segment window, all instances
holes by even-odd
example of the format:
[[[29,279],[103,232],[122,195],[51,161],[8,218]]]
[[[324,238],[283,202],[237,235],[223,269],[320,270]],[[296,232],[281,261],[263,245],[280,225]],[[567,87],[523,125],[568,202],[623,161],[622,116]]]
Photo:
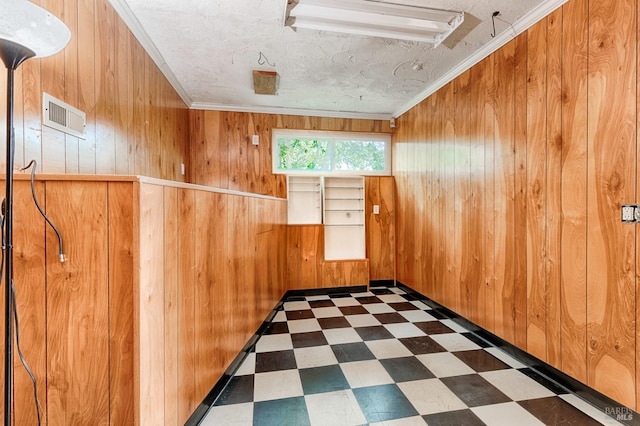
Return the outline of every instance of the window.
[[[325,175],[330,174],[390,175],[391,154],[390,135],[386,134],[379,134],[348,132],[330,132],[274,129],[272,133],[273,161],[273,173],[288,174],[312,173]]]

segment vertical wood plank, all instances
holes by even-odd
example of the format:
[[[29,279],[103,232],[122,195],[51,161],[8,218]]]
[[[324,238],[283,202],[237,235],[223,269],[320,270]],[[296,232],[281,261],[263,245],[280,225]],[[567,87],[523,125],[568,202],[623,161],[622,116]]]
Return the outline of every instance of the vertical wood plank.
[[[41,414],[46,420],[47,403],[46,392],[47,372],[46,331],[46,296],[45,273],[45,227],[44,220],[37,210],[32,200],[30,183],[25,181],[15,181],[14,186],[14,235],[13,239],[14,277],[17,310],[19,315],[21,348],[29,365],[35,376],[38,384],[38,398],[42,410]],[[17,356],[14,355],[14,406],[13,419],[15,424],[37,424],[37,414],[33,396],[33,386],[31,380],[22,366]],[[44,184],[36,181],[35,190],[39,200],[44,201]],[[2,179],[1,184],[6,184]]]
[[[78,0],[64,0],[64,21],[70,30],[71,34],[71,39],[64,51],[65,65],[65,85],[64,100],[71,105],[78,107],[78,91],[79,81],[78,58]],[[75,174],[79,173],[79,163],[78,152],[80,138],[70,135],[65,135],[65,173],[71,174]]]
[[[299,266],[301,270],[299,288],[303,289],[320,287],[321,282],[320,279],[321,275],[320,264],[324,257],[324,227],[321,225],[302,225],[300,228],[300,240],[301,256]]]
[[[495,233],[496,219],[495,214],[496,180],[494,172],[496,165],[495,128],[496,101],[495,66],[495,55],[491,54],[485,61],[487,65],[485,69],[487,73],[485,91],[485,129],[484,136],[485,154],[484,158],[485,170],[485,206],[484,215],[486,223],[485,242],[486,255],[485,260],[485,282],[486,288],[484,304],[486,308],[483,322],[484,326],[491,330],[495,330],[495,299],[496,295],[495,278],[496,255],[495,250]]]
[[[134,374],[134,289],[134,262],[133,257],[138,251],[138,229],[134,229],[134,215],[136,211],[133,184],[129,182],[115,183],[111,181],[108,185],[109,263],[109,372],[110,377],[109,390],[109,421],[111,425],[133,424],[135,420],[134,403],[134,388],[132,378]]]
[[[196,399],[195,389],[196,377],[195,340],[195,300],[196,295],[195,290],[196,251],[195,246],[196,239],[191,237],[196,233],[195,190],[180,189],[178,195],[178,207],[180,220],[178,224],[178,254],[179,272],[178,309],[179,314],[178,321],[179,328],[178,341],[178,383],[179,387],[178,414],[178,420],[180,424],[184,424],[200,401]]]
[[[527,196],[527,253],[528,257],[527,274],[527,351],[543,360],[547,359],[547,350],[545,294],[546,290],[545,239],[546,200],[547,116],[547,17],[528,30],[528,68],[527,103],[527,136],[529,141],[527,156],[527,177],[528,181]]]
[[[288,288],[300,288],[302,285],[302,270],[300,266],[302,263],[302,257],[301,236],[302,226],[298,225],[286,225],[287,241],[287,276]]]
[[[456,311],[465,317],[469,315],[471,301],[469,297],[472,278],[469,275],[473,254],[469,243],[470,233],[471,211],[469,207],[470,201],[470,95],[470,71],[466,71],[454,80],[455,106],[455,134],[454,157],[454,215],[455,221],[454,238],[455,242],[454,271],[454,296]]]
[[[69,182],[48,182],[46,188],[46,212],[56,225],[64,238],[67,261],[61,264],[58,259],[57,239],[53,231],[47,229],[47,360],[47,382],[48,424],[109,424],[109,392],[108,271],[107,184],[92,182],[81,183]],[[152,371],[154,363],[143,364]],[[157,333],[157,329],[145,330],[151,333]],[[77,213],[69,216],[69,210]]]
[[[379,199],[380,213],[378,216],[379,223],[377,225],[380,232],[381,239],[379,244],[372,242],[380,251],[378,255],[373,257],[370,262],[372,269],[371,280],[390,280],[395,279],[395,254],[396,242],[395,219],[395,183],[393,177],[379,177]],[[367,190],[367,185],[365,182],[365,190]]]
[[[249,219],[249,211],[248,200],[243,197],[235,196],[230,199],[233,213],[229,222],[230,245],[229,250],[231,271],[230,284],[233,289],[233,306],[235,306],[235,316],[242,320],[234,324],[233,331],[233,335],[235,343],[235,347],[242,347],[252,332],[251,325],[253,319],[250,314],[254,305],[253,295],[248,290],[246,285],[251,285],[248,279],[249,277],[245,268],[246,254],[245,248],[251,244],[249,229],[250,224]]]
[[[573,0],[563,6],[563,47],[562,78],[563,94],[562,117],[562,188],[561,257],[562,291],[561,295],[562,307],[561,315],[562,327],[561,343],[562,351],[562,371],[583,382],[587,382],[586,310],[587,206],[587,51],[588,47],[587,0]]]
[[[515,159],[515,143],[514,134],[515,130],[514,113],[514,65],[515,41],[511,41],[496,53],[496,72],[495,77],[497,102],[496,107],[495,147],[496,199],[495,209],[496,219],[495,241],[496,245],[495,272],[495,280],[496,334],[514,344],[515,338],[514,239]]]
[[[133,136],[128,134],[131,124],[133,112],[133,93],[132,74],[131,39],[132,35],[122,20],[115,15],[115,43],[114,71],[115,86],[113,95],[114,111],[115,174],[133,174],[135,168]]]
[[[214,309],[216,324],[214,331],[214,350],[218,351],[215,360],[214,369],[219,375],[226,369],[241,347],[235,344],[233,339],[236,328],[236,292],[241,291],[237,288],[238,284],[237,276],[232,273],[231,266],[232,252],[236,247],[231,244],[233,240],[232,227],[236,225],[232,201],[232,197],[221,194],[215,194],[213,201],[213,229],[208,238],[215,240],[215,252],[212,268],[209,273],[214,285],[215,292],[212,297],[215,302]],[[242,316],[241,321],[246,320]],[[212,382],[209,389],[213,386]]]
[[[60,131],[41,125],[42,133],[42,152],[36,157],[36,161],[42,159],[42,171],[46,173],[65,173],[65,156],[66,144],[65,135]],[[44,58],[40,60],[41,73],[41,88],[43,92],[46,92],[59,99],[64,99],[65,91],[65,54],[60,52],[52,56]],[[41,0],[41,6],[56,16],[64,20],[64,3],[59,1],[47,0]]]
[[[23,157],[26,164],[33,159],[38,160],[38,172],[42,172],[42,153],[41,108],[42,102],[41,73],[40,60],[27,60],[21,65],[20,69],[22,73],[23,117]],[[17,152],[20,147],[16,147]]]
[[[95,82],[97,70],[95,64],[95,43],[96,31],[95,26],[96,0],[78,0],[78,87],[78,108],[86,113],[85,139],[79,143],[78,155],[79,173],[92,174],[96,173],[96,131],[97,127],[96,118],[96,89]],[[27,157],[25,150],[25,158]]]
[[[484,179],[485,167],[484,161],[485,151],[484,137],[485,127],[485,103],[486,71],[486,61],[482,61],[476,66],[471,69],[470,85],[471,89],[470,98],[470,105],[471,109],[470,120],[470,200],[471,219],[469,231],[470,235],[469,240],[472,257],[469,273],[469,319],[477,324],[482,324],[484,320],[486,289],[484,279],[485,273],[486,249],[485,245],[486,219],[484,215],[485,197],[484,191],[485,183]]]
[[[627,183],[636,181],[636,60],[626,52],[636,51],[636,1],[599,2],[591,0],[589,4],[588,111],[588,156],[587,293],[588,385],[632,408],[636,405],[635,324],[635,228],[621,224],[619,206],[628,200],[635,199],[635,188]]]
[[[547,362],[555,367],[560,368],[561,364],[561,243],[562,239],[561,228],[562,203],[561,199],[562,193],[561,171],[562,165],[562,60],[563,53],[562,38],[562,26],[563,18],[562,9],[558,9],[547,17],[547,29],[548,33],[547,48],[547,171],[546,180],[547,184],[546,241],[546,257],[547,281],[545,307],[547,313],[546,322],[547,354]]]
[[[158,207],[164,205],[164,192],[161,186],[149,184],[140,184],[140,217],[139,221],[140,237],[140,248],[139,285],[137,297],[137,324],[139,328],[138,337],[139,346],[137,351],[136,370],[139,375],[139,417],[136,421],[142,425],[153,425],[164,424],[165,418],[165,317],[164,235],[162,231],[164,222],[164,209]]]
[[[133,89],[133,97],[132,101],[133,105],[132,120],[132,127],[128,130],[129,137],[133,138],[133,143],[135,143],[134,160],[134,173],[140,175],[145,175],[147,170],[146,166],[148,153],[146,147],[146,134],[145,129],[147,125],[145,122],[145,112],[144,108],[147,93],[145,93],[145,53],[142,47],[135,38],[131,36],[132,60],[133,75],[131,82]]]
[[[215,381],[215,369],[216,363],[215,348],[217,333],[229,319],[221,316],[221,322],[216,322],[214,315],[214,304],[215,278],[213,272],[213,261],[220,256],[219,249],[215,243],[226,241],[215,235],[215,223],[221,223],[226,224],[226,214],[222,215],[220,209],[220,203],[216,203],[216,196],[212,193],[197,191],[196,196],[196,216],[195,221],[196,227],[203,237],[195,240],[196,265],[195,322],[195,348],[196,366],[195,399],[201,401],[206,395]],[[228,300],[223,288],[220,288],[218,297],[223,300]],[[222,254],[223,259],[226,254],[223,249]],[[210,253],[216,253],[212,257]]]
[[[444,144],[441,153],[442,181],[444,196],[444,212],[452,211],[455,207],[455,182],[454,178],[455,166],[455,127],[454,121],[455,109],[455,104],[453,90],[453,83],[449,83],[443,90],[444,95],[442,116],[443,118],[443,126],[442,133]],[[456,308],[454,288],[455,286],[455,275],[456,240],[450,236],[455,235],[455,218],[445,214],[446,220],[441,222],[446,234],[449,238],[444,238],[442,242],[445,247],[444,266],[445,264],[444,277],[444,286],[443,299],[448,306],[455,310]]]
[[[163,225],[164,235],[164,314],[164,379],[164,417],[165,425],[176,425],[183,424],[178,420],[179,381],[178,373],[179,351],[179,263],[178,258],[179,254],[178,213],[178,189],[173,187],[164,187],[164,221]]]
[[[515,336],[514,345],[526,350],[527,342],[526,336],[527,320],[527,199],[527,109],[527,55],[528,45],[527,32],[516,37],[515,58],[515,113],[514,117],[515,123],[515,189],[514,212],[514,288],[515,310]]]

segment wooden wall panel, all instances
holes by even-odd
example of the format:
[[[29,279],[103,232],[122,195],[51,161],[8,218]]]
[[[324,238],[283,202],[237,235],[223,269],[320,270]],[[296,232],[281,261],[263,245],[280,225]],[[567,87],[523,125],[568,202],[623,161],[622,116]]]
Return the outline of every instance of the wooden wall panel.
[[[157,183],[91,181],[83,178],[77,181],[61,180],[36,181],[36,193],[64,237],[67,262],[59,263],[57,239],[34,208],[28,180],[17,180],[16,186],[16,278],[23,349],[40,384],[38,389],[45,424],[183,424],[211,389],[265,317],[283,295],[286,272],[286,201],[212,192]],[[16,424],[31,424],[36,420],[30,382],[16,361]],[[344,264],[339,276],[353,282],[368,278],[368,263],[362,268]],[[231,243],[232,235],[245,243],[240,250]],[[236,307],[242,303],[245,314],[236,316]],[[237,274],[243,267],[249,272]]]
[[[299,288],[304,285],[302,279],[302,274],[303,264],[301,236],[302,226],[294,225],[286,225],[287,241],[287,288]],[[308,284],[310,288],[316,287],[315,281]]]
[[[207,238],[213,241],[214,247],[212,263],[212,267],[208,272],[210,280],[218,300],[214,304],[214,311],[216,320],[214,332],[214,345],[217,351],[215,359],[215,371],[225,370],[238,351],[238,344],[244,344],[244,342],[235,342],[234,337],[237,332],[236,325],[246,321],[247,317],[240,317],[235,314],[238,290],[236,286],[243,285],[242,277],[234,275],[232,257],[237,254],[233,252],[234,248],[233,239],[233,227],[243,223],[241,219],[236,223],[234,213],[234,197],[212,194],[212,214],[208,219],[212,224]],[[200,255],[207,256],[207,252]]]
[[[271,130],[275,128],[345,131],[378,132],[391,132],[388,121],[374,120],[362,120],[249,113],[218,111],[190,111],[189,118],[194,146],[190,160],[193,174],[189,180],[193,183],[286,198],[286,180],[284,175],[276,175],[272,174],[271,151]],[[258,146],[251,145],[251,137],[255,134],[259,136],[260,142]]]
[[[14,280],[17,310],[19,315],[21,348],[38,382],[38,398],[43,408],[46,401],[46,371],[47,366],[46,347],[45,245],[45,227],[44,220],[32,202],[30,182],[16,182],[14,186],[14,231],[13,238]],[[14,351],[14,423],[19,424],[37,424],[37,414],[33,396],[32,382],[18,359],[17,352]],[[36,182],[36,193],[40,201],[44,200],[44,185],[40,182]],[[46,419],[46,412],[41,412],[42,417]],[[0,181],[3,187],[6,181]],[[2,308],[4,313],[4,302]]]
[[[587,62],[588,37],[587,24],[588,0],[572,0],[563,9],[563,44],[562,83],[563,93],[562,116],[562,185],[561,206],[562,210],[561,273],[562,277],[561,288],[561,318],[562,322],[561,341],[561,369],[582,382],[587,383],[586,297],[587,203]]]
[[[201,401],[206,395],[215,381],[216,363],[215,353],[216,335],[213,330],[216,320],[214,316],[215,276],[215,268],[214,263],[218,257],[218,249],[217,242],[225,244],[226,239],[212,238],[221,228],[227,224],[226,204],[216,203],[216,194],[205,192],[197,192],[195,202],[196,208],[195,227],[204,238],[197,238],[195,244],[196,261],[195,266],[196,283],[195,296],[195,349],[196,353],[195,366],[196,377],[195,388],[195,399]],[[230,318],[221,316],[220,320],[223,324],[216,325],[219,330],[224,330]],[[225,300],[234,300],[226,294],[219,296]],[[218,223],[219,228],[215,229]],[[212,257],[211,253],[216,253]],[[223,274],[223,270],[218,271]],[[225,253],[224,249],[220,250]]]
[[[546,181],[547,185],[546,238],[546,297],[545,304],[547,312],[546,318],[547,340],[547,362],[555,367],[560,368],[561,364],[561,349],[560,345],[561,323],[561,255],[560,251],[562,237],[560,220],[562,213],[561,201],[562,135],[562,29],[563,16],[562,10],[558,9],[547,17],[547,30],[548,34],[547,47],[547,138]]]
[[[234,323],[232,331],[232,338],[235,347],[241,347],[255,330],[252,329],[253,317],[254,296],[251,292],[252,283],[249,281],[250,277],[246,261],[246,253],[251,244],[251,237],[249,228],[251,224],[250,216],[249,201],[243,197],[235,196],[230,198],[229,207],[232,213],[232,219],[228,221],[229,231],[229,245],[230,273],[236,283],[233,287],[233,298],[234,314],[244,320]]]
[[[321,287],[322,277],[322,273],[320,265],[324,258],[324,226],[319,225],[313,226],[301,226],[300,239],[301,256],[300,263],[301,274],[300,279],[300,285],[304,288],[310,288]]]
[[[453,178],[455,163],[455,149],[454,145],[455,133],[455,103],[452,82],[447,85],[442,90],[444,96],[442,100],[443,102],[442,119],[443,124],[441,136],[443,141],[443,145],[440,156],[443,192],[443,207],[445,212],[450,212],[454,210],[455,196],[455,181]],[[456,307],[456,302],[454,297],[455,277],[455,240],[449,240],[454,244],[443,244],[444,250],[444,255],[443,259],[444,263],[444,283],[443,300],[449,306]],[[449,214],[445,214],[441,225],[445,231],[443,241],[447,238],[451,239],[455,232],[455,218]],[[420,218],[415,217],[408,218],[410,225]],[[409,184],[410,189],[414,179],[410,179]]]
[[[163,215],[164,245],[163,249],[164,253],[164,345],[164,418],[165,424],[179,424],[179,406],[177,402],[179,398],[179,374],[178,370],[179,356],[179,302],[179,242],[178,225],[179,220],[178,209],[178,189],[174,187],[164,187],[164,210]]]
[[[136,297],[136,313],[135,322],[137,326],[136,373],[139,377],[139,387],[137,394],[139,403],[136,422],[141,425],[152,425],[165,424],[165,359],[164,354],[165,342],[164,323],[165,305],[164,252],[163,212],[164,200],[163,187],[158,185],[140,185],[140,200],[139,219],[140,239],[139,282]]]
[[[433,285],[435,287],[434,298],[439,301],[443,301],[445,297],[445,255],[446,221],[445,198],[446,192],[443,184],[444,180],[444,163],[442,162],[445,147],[443,141],[444,119],[443,120],[444,108],[436,108],[434,115],[435,121],[432,132],[434,143],[432,150],[433,160],[435,164],[434,171],[434,180],[436,181],[435,196],[435,208],[434,223],[435,237],[433,243],[435,244],[433,269],[436,280]],[[437,106],[442,105],[446,91],[440,91],[436,94],[435,105]],[[399,239],[397,243],[396,265],[400,263],[400,249],[407,243],[398,244]],[[397,214],[396,221],[399,224],[403,222]],[[407,234],[397,232],[397,238]]]
[[[365,205],[365,221],[367,257],[370,261],[371,271],[370,280],[395,280],[395,190],[393,177],[372,177],[365,177],[365,188],[366,196]],[[373,205],[378,205],[381,213],[373,215]]]
[[[15,80],[16,132],[16,166],[20,167],[33,159],[38,160],[38,172],[68,174],[92,174],[97,173],[138,174],[180,181],[186,180],[180,173],[180,162],[189,165],[189,118],[186,106],[115,12],[108,0],[44,0],[37,2],[64,21],[72,32],[71,42],[63,51],[49,58],[27,60],[19,69]],[[87,113],[86,140],[41,125],[42,97],[43,90]],[[144,105],[150,105],[147,116],[140,114]],[[5,97],[6,89],[3,84],[0,88],[0,96]],[[3,131],[1,144],[5,144]]]
[[[470,202],[469,206],[470,212],[469,234],[470,262],[467,274],[468,286],[468,318],[479,325],[484,322],[486,288],[484,280],[486,258],[485,253],[485,243],[486,221],[483,213],[485,208],[484,177],[485,146],[480,136],[484,134],[485,97],[484,88],[487,75],[486,61],[482,61],[478,66],[471,69],[470,82],[471,89],[469,102],[471,107],[469,130],[471,135],[476,135],[470,138]],[[435,187],[437,183],[433,182],[431,186]]]
[[[486,221],[485,242],[485,272],[484,276],[486,288],[484,304],[485,308],[484,321],[479,324],[490,330],[495,329],[495,310],[496,284],[495,268],[496,260],[495,233],[496,223],[495,210],[496,188],[494,171],[496,164],[495,129],[495,115],[497,99],[495,88],[495,59],[492,55],[484,60],[486,74],[485,99],[484,134],[478,136],[484,141],[485,149],[484,161],[485,195],[485,203],[484,216]]]
[[[526,32],[515,39],[514,67],[514,146],[515,150],[514,155],[515,186],[514,201],[514,323],[515,330],[514,345],[526,350],[527,305],[527,247],[526,243],[527,235],[527,145],[527,66],[528,38]]]
[[[620,205],[637,199],[638,172],[637,168],[638,108],[640,96],[636,73],[639,62],[637,1],[606,1],[572,0],[469,70],[470,77],[464,74],[397,119],[393,137],[396,192],[397,279],[462,314],[473,321],[634,410],[640,401],[638,369],[639,339],[637,293],[639,236],[635,227],[620,223]],[[454,160],[452,173],[448,156],[468,132],[472,157],[470,168]],[[457,204],[468,196],[470,209],[480,219],[480,225],[466,217]],[[482,236],[482,244],[471,247],[474,238],[464,243],[465,234]],[[417,214],[423,211],[417,204],[432,201],[433,213]],[[483,277],[479,287],[467,278],[470,273]],[[470,258],[482,265],[479,270],[467,261],[470,253],[478,253]],[[435,271],[436,283],[421,267]],[[462,88],[471,80],[470,98]],[[463,186],[468,176],[470,184],[468,190]],[[465,303],[468,294],[474,303]]]
[[[66,262],[61,264],[58,259],[58,249],[55,243],[47,245],[47,385],[47,415],[49,424],[109,424],[109,354],[108,307],[108,274],[107,183],[88,182],[75,185],[68,182],[47,182],[46,210],[64,237]],[[47,229],[47,241],[56,241],[55,235],[51,229]],[[157,328],[150,327],[142,329],[151,333],[157,332]],[[154,366],[151,362],[144,367],[153,370]],[[149,404],[154,404],[152,398],[148,398]],[[78,214],[69,215],[70,210]],[[148,250],[150,257],[154,251]]]
[[[192,237],[196,232],[196,203],[195,190],[180,189],[178,196],[179,215],[181,219],[178,224],[179,275],[178,320],[179,327],[178,342],[178,382],[179,386],[178,399],[178,423],[183,425],[200,402],[197,398],[195,386],[196,380],[195,309],[196,293],[196,262],[196,239]]]
[[[589,1],[588,110],[588,146],[587,275],[587,296],[588,384],[630,407],[636,407],[635,342],[635,306],[636,294],[635,229],[620,222],[620,205],[631,199],[635,199],[636,155],[636,58],[627,52],[636,52],[636,1],[599,2]]]
[[[135,415],[134,408],[134,387],[132,379],[134,375],[134,355],[133,351],[134,331],[134,254],[138,249],[138,242],[134,228],[134,206],[135,202],[133,184],[126,182],[116,183],[110,182],[108,186],[109,256],[109,346],[110,391],[110,425],[134,424]]]
[[[322,273],[322,280],[321,287],[332,287],[351,286],[368,285],[369,281],[369,259],[362,260],[334,261],[324,261],[321,263]]]
[[[473,254],[469,243],[471,214],[470,203],[470,108],[470,93],[471,95],[470,78],[471,73],[469,69],[454,81],[455,116],[454,175],[454,207],[453,211],[454,227],[454,250],[461,256],[454,256],[454,283],[460,283],[453,286],[454,292],[454,305],[456,310],[466,316],[469,315],[471,302],[469,297],[470,293],[471,279],[469,272]]]
[[[515,65],[514,61],[515,49],[515,41],[512,41],[494,54],[495,58],[496,107],[495,114],[496,121],[495,134],[495,175],[496,193],[502,195],[495,198],[495,242],[496,246],[495,263],[495,305],[496,333],[501,337],[510,342],[515,344],[515,293],[514,284],[515,272],[514,268],[515,218],[515,154],[514,87]]]
[[[546,362],[546,311],[545,306],[546,276],[545,253],[546,248],[545,233],[546,194],[547,124],[546,118],[547,112],[547,63],[546,59],[547,43],[547,19],[545,18],[528,30],[528,59],[527,66],[528,72],[527,103],[527,134],[532,142],[527,151],[527,178],[528,182],[527,199],[527,252],[528,256],[527,293],[528,308],[527,313],[527,351]]]

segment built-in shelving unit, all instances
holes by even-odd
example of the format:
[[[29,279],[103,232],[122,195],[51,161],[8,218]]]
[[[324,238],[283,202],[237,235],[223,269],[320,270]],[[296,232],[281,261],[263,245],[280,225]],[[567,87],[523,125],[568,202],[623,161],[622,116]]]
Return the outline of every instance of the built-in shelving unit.
[[[325,227],[324,233],[325,237],[325,260],[363,259],[366,257],[365,242],[364,189],[364,177],[324,177],[323,220]]]
[[[288,176],[288,224],[322,224],[322,180],[320,176]]]

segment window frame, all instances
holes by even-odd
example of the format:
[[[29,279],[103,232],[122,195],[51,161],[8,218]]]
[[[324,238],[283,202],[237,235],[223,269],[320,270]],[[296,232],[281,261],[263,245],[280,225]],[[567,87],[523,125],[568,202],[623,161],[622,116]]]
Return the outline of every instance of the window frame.
[[[271,151],[272,155],[272,173],[276,174],[289,175],[328,176],[389,176],[392,174],[391,165],[391,157],[392,153],[391,140],[391,134],[387,133],[330,131],[289,129],[272,129],[272,147]],[[335,142],[340,139],[349,140],[374,141],[384,142],[384,170],[284,170],[279,169],[279,152],[278,137],[296,137],[304,139],[330,139],[329,155],[333,156],[335,152]],[[331,166],[333,167],[335,163],[331,157]]]

